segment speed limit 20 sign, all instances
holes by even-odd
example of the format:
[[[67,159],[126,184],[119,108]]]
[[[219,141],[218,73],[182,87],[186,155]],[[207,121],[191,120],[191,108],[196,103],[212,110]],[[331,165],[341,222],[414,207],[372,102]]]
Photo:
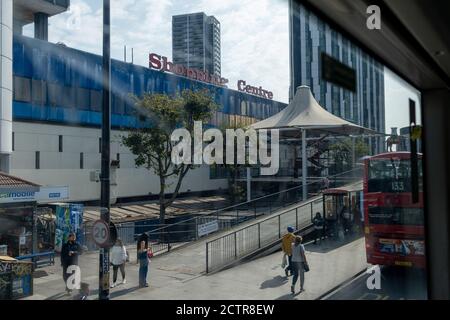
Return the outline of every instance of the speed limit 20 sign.
[[[93,238],[96,244],[100,247],[104,247],[109,245],[109,238],[110,236],[109,231],[109,227],[105,222],[101,220],[97,220],[94,224],[93,227]]]

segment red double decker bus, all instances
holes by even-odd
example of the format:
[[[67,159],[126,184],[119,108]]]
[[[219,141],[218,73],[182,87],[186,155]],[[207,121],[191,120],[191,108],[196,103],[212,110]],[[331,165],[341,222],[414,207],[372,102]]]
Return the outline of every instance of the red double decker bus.
[[[423,192],[422,155],[418,154],[418,163],[419,199],[418,203],[413,203],[411,171],[411,154],[407,152],[393,152],[373,156],[364,160],[365,168],[363,185],[364,191],[364,211],[366,250],[368,263],[376,265],[392,265],[425,268],[425,263]]]

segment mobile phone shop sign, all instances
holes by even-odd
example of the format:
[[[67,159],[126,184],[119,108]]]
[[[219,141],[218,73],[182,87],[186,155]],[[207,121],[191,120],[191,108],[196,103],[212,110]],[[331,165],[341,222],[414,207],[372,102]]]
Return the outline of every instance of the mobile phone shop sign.
[[[35,202],[44,203],[65,200],[69,198],[69,187],[41,187],[39,191],[4,191],[0,191],[0,203],[10,203],[31,202]]]

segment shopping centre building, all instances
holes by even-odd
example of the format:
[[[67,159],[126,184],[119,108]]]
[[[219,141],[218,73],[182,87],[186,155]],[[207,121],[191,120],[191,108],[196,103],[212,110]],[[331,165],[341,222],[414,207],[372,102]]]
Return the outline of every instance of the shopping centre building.
[[[100,197],[101,137],[102,75],[102,57],[65,46],[48,42],[48,18],[67,10],[70,2],[66,0],[56,1],[38,0],[28,1],[14,1],[2,0],[2,50],[2,90],[0,126],[0,170],[44,186],[60,186],[69,188],[69,200],[79,202],[96,200]],[[210,125],[215,126],[242,124],[248,125],[276,114],[287,105],[273,100],[273,93],[244,80],[238,81],[237,90],[228,88],[229,83],[224,74],[217,79],[206,74],[198,74],[183,66],[172,63],[166,58],[154,53],[149,53],[149,68],[116,60],[112,60],[112,129],[111,154],[112,200],[143,199],[159,194],[159,184],[153,173],[143,168],[136,168],[133,154],[120,143],[122,134],[141,125],[140,117],[136,115],[132,95],[139,96],[145,93],[164,93],[173,95],[185,89],[208,89],[220,107],[211,120]],[[310,85],[315,97],[332,113],[364,126],[384,132],[384,114],[383,75],[379,68],[369,63],[371,70],[376,73],[376,85],[357,89],[364,92],[365,96],[353,94],[341,89],[338,97],[346,102],[336,107],[329,93],[335,91],[335,86],[326,83],[326,94],[318,89],[315,83],[320,75],[298,79],[296,72],[293,79]],[[181,193],[218,191],[227,189],[226,171],[204,166],[189,172],[182,185]],[[295,153],[281,148],[280,169],[286,171],[296,162]],[[35,23],[35,39],[21,35],[23,24]],[[369,94],[377,99],[370,102],[368,109],[362,107]],[[356,69],[357,77],[362,79],[365,67]],[[381,144],[373,143],[373,152],[383,148]],[[300,51],[296,51],[294,62],[300,58]],[[292,28],[293,37],[301,36],[296,31]],[[329,47],[327,39],[324,49]]]
[[[12,54],[8,60],[13,61],[12,76],[2,79],[12,90],[7,93],[11,102],[4,97],[2,104],[2,114],[9,114],[10,120],[3,116],[0,125],[2,131],[1,170],[45,186],[68,186],[70,191],[70,201],[87,201],[99,199],[100,193],[99,175],[101,163],[101,145],[102,67],[102,57],[42,40],[23,36],[18,33],[14,34],[12,41]],[[139,126],[140,120],[135,111],[131,95],[140,96],[144,93],[165,93],[171,95],[179,93],[184,89],[208,89],[220,106],[220,110],[214,114],[210,124],[214,126],[240,124],[250,124],[275,114],[287,105],[269,99],[177,75],[124,62],[112,60],[112,137],[111,154],[112,198],[147,197],[159,193],[159,184],[152,172],[142,168],[136,168],[134,158],[130,151],[120,143],[121,136],[129,130]],[[212,173],[207,165],[188,172],[180,193],[218,190],[227,188],[227,180],[222,176]]]
[[[14,82],[12,148],[10,173],[44,185],[68,185],[70,189],[70,199],[77,201],[93,200],[99,197],[98,171],[100,167],[101,151],[100,147],[101,103],[102,99],[101,82],[102,72],[101,57],[87,53],[38,40],[15,35],[14,40],[14,63],[13,76]],[[279,112],[285,105],[281,103],[222,87],[215,86],[174,75],[119,61],[112,61],[112,68],[112,160],[120,160],[112,167],[113,185],[113,192],[117,198],[144,196],[158,193],[159,183],[146,169],[139,169],[135,167],[134,157],[128,149],[120,144],[120,136],[128,130],[139,126],[139,116],[135,114],[133,101],[129,94],[139,96],[147,92],[174,94],[186,88],[208,88],[215,96],[215,100],[221,107],[211,121],[212,125],[240,123],[249,124]],[[227,187],[225,179],[210,179],[210,168],[205,166],[188,173],[181,192],[207,191]]]

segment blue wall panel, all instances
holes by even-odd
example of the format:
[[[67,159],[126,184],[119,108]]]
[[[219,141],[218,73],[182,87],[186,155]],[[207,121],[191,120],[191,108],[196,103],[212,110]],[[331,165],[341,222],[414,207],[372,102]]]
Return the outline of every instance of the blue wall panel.
[[[64,99],[72,101],[76,98],[77,88],[88,89],[89,106],[85,105],[63,106],[35,105],[14,100],[13,106],[13,116],[15,120],[46,121],[78,125],[100,126],[101,120],[100,106],[101,102],[102,60],[100,56],[35,39],[21,36],[14,36],[13,53],[14,57],[13,68],[14,76],[44,81],[48,84],[58,85],[61,95],[65,97],[67,89],[73,93],[75,97]],[[141,96],[145,92],[175,94],[186,88],[193,89],[207,89],[214,94],[216,102],[221,106],[221,112],[240,114],[240,100],[257,103],[269,105],[269,112],[272,116],[286,106],[286,104],[264,99],[225,88],[213,86],[174,75],[119,61],[113,60],[111,65],[112,75],[112,125],[115,127],[132,128],[140,125],[134,114],[134,104],[129,95]],[[255,117],[261,114],[260,110],[251,110],[251,114],[246,114]],[[94,92],[98,96],[95,109],[93,98]],[[49,101],[49,90],[46,90],[45,101]],[[230,105],[230,96],[234,97],[234,105]],[[125,101],[125,105],[121,104],[117,97]]]

